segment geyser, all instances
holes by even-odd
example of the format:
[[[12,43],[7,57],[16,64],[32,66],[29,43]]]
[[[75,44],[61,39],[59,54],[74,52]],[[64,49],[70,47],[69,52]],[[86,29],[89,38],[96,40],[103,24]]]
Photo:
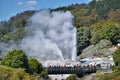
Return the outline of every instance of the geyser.
[[[27,34],[26,38],[23,39],[21,45],[22,49],[27,53],[29,53],[29,55],[33,57],[33,56],[43,61],[50,60],[75,60],[76,58],[76,29],[72,24],[73,15],[68,11],[66,12],[51,12],[48,10],[41,10],[41,11],[36,13],[28,20],[28,24],[25,30],[26,30],[28,34]]]
[[[76,29],[73,25],[73,21],[72,19],[74,18],[72,14],[68,11],[64,12],[57,11],[59,12],[52,12],[49,10],[42,10],[40,11],[35,13],[31,18],[27,20],[28,22],[27,26],[25,28],[26,33],[27,33],[25,37],[22,39],[20,44],[19,45],[14,44],[14,42],[8,44],[2,43],[0,43],[0,48],[2,55],[4,55],[9,51],[15,49],[20,49],[24,50],[26,54],[30,57],[34,57],[42,61],[47,61],[47,60],[51,61],[56,60],[76,60]]]

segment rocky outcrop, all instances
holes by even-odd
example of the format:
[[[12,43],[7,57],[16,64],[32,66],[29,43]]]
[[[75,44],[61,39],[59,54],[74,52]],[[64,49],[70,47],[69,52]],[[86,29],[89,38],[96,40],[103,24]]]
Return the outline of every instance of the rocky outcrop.
[[[101,40],[98,44],[94,45],[91,45],[83,50],[83,51],[80,55],[79,57],[82,58],[91,57],[98,56],[96,57],[105,56],[109,56],[113,54],[113,51],[110,51],[109,49],[112,45],[112,43],[110,41],[106,40]]]

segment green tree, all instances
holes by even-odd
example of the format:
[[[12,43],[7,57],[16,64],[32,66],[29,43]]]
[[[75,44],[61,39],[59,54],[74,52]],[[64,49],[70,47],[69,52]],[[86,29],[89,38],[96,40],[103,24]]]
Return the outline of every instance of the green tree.
[[[101,30],[103,25],[100,23],[95,23],[95,24],[91,26],[91,31],[90,29],[91,33],[91,37],[92,36],[90,40],[91,44],[95,44],[94,45],[100,42],[100,41],[102,37],[103,36],[99,36],[101,35]]]
[[[27,65],[28,59],[25,53],[21,50],[12,50],[14,51],[9,51],[6,56],[5,56],[1,62],[2,65],[11,66],[9,67],[19,68],[19,67],[23,68],[27,68],[28,66]]]
[[[43,67],[41,63],[38,63],[40,62],[35,59],[30,59],[28,62],[29,70],[30,68],[30,73],[36,73],[40,74],[43,70]]]
[[[96,2],[97,4],[96,0],[92,0],[89,4],[91,10],[92,9],[96,7]]]
[[[120,26],[119,28],[116,24],[113,24],[109,25],[105,28],[107,29],[103,28],[106,30],[103,31],[104,38],[109,40],[114,44],[116,44],[116,42],[120,37]]]
[[[116,44],[116,42],[120,37],[120,25],[116,23],[112,22],[109,22],[108,20],[108,22],[101,26],[102,25],[96,25],[96,27],[92,27],[91,34],[92,34],[91,43],[94,44],[98,43],[100,40],[105,39],[109,40],[114,44]]]
[[[120,9],[115,9],[117,10],[113,10],[108,13],[108,20],[119,23],[120,25],[120,17],[119,19],[120,15]]]
[[[80,27],[82,28],[78,28],[77,31],[78,32],[77,37],[78,41],[77,39],[77,50],[78,56],[82,51],[82,50],[90,45],[90,37],[91,39],[90,30],[88,27]]]
[[[40,77],[47,77],[48,73],[46,70],[43,70],[40,75],[42,76]]]
[[[114,62],[116,66],[120,66],[120,46],[114,53],[113,58]]]
[[[94,45],[98,43],[99,43],[100,40],[104,38],[102,38],[103,36],[102,34],[101,36],[101,31],[96,31],[92,36],[91,40],[90,40],[92,45],[93,43]]]

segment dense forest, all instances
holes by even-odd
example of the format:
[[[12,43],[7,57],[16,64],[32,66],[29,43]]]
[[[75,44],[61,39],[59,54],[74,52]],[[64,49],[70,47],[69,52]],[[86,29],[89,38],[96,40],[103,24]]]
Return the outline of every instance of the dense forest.
[[[74,16],[73,22],[74,25],[77,29],[77,54],[80,55],[84,49],[91,45],[95,45],[99,44],[100,41],[104,39],[108,40],[110,44],[115,45],[117,44],[117,40],[120,39],[120,0],[92,0],[90,3],[86,4],[73,4],[68,6],[56,8],[57,9],[51,9],[51,11],[70,11]],[[0,42],[9,43],[9,41],[13,41],[17,44],[19,44],[20,40],[25,37],[26,32],[24,30],[27,23],[27,20],[37,11],[33,10],[29,10],[18,14],[12,17],[7,21],[1,21],[0,24]],[[116,63],[117,68],[116,66],[114,69],[119,71],[120,67],[120,64],[119,60],[114,60],[119,62]],[[120,50],[116,51],[116,52],[119,57],[115,59],[117,59],[120,57],[120,53],[119,55]],[[101,80],[107,80],[107,78],[103,76],[102,76]],[[119,74],[117,73],[118,74],[115,73],[113,77],[117,75]],[[117,57],[116,55],[113,57]],[[111,76],[109,75],[108,75],[109,77]],[[120,75],[120,72],[119,73]]]

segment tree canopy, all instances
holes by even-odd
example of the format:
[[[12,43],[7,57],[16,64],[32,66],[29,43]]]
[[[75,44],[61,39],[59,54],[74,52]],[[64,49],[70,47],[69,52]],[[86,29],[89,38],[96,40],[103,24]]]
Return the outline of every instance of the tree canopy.
[[[36,73],[40,74],[43,70],[43,67],[41,63],[40,63],[35,59],[31,59],[29,60],[28,61],[28,65],[31,73]]]
[[[1,62],[2,65],[10,66],[11,67],[17,68],[21,67],[22,68],[26,68],[29,66],[27,65],[28,59],[25,53],[21,50],[12,50],[14,51],[9,51],[6,56],[5,56]]]

